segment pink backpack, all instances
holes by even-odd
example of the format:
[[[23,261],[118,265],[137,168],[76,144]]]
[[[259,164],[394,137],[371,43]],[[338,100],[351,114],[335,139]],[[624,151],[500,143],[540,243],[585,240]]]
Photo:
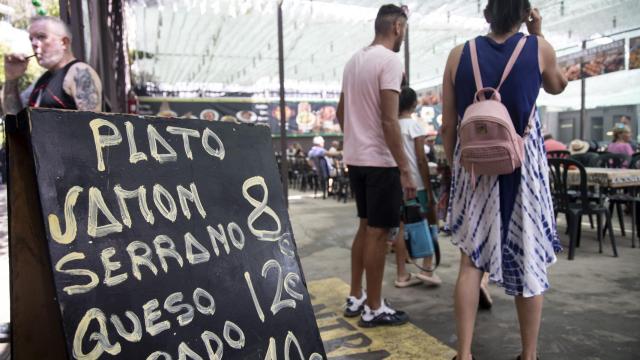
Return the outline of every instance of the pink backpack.
[[[459,136],[462,166],[471,173],[474,184],[476,175],[500,175],[513,173],[516,169],[520,167],[524,159],[524,144],[531,128],[535,107],[535,103],[530,116],[528,125],[523,138],[516,131],[507,109],[501,102],[500,88],[510,72],[526,42],[526,35],[520,39],[505,68],[500,83],[497,88],[483,87],[478,62],[475,39],[469,41],[470,52],[477,91],[474,97],[474,102],[466,108],[459,130]],[[485,93],[491,92],[491,98],[486,100]]]

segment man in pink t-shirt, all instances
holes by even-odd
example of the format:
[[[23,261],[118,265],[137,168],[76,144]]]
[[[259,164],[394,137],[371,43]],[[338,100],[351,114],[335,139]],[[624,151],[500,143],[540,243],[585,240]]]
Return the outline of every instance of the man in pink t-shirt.
[[[357,213],[360,219],[359,226],[352,245],[351,291],[346,303],[345,316],[350,317],[361,316],[359,326],[366,327],[385,325],[398,325],[408,321],[408,317],[404,312],[391,309],[382,299],[381,291],[387,240],[394,237],[399,223],[403,192],[406,198],[415,198],[416,186],[411,177],[408,163],[403,150],[398,117],[398,102],[403,73],[403,66],[397,54],[404,38],[407,17],[401,8],[395,5],[384,5],[379,10],[375,23],[375,37],[373,43],[354,54],[345,67],[343,75],[343,86],[337,113],[344,136],[343,160],[348,166],[350,182],[356,199]],[[366,272],[367,294],[362,287],[363,272]]]

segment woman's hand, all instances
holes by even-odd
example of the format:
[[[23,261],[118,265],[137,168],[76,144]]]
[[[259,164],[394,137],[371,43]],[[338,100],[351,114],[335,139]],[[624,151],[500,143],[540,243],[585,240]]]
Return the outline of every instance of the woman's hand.
[[[526,23],[527,29],[530,35],[543,36],[541,29],[542,18],[537,8],[533,8],[530,12],[527,19]]]

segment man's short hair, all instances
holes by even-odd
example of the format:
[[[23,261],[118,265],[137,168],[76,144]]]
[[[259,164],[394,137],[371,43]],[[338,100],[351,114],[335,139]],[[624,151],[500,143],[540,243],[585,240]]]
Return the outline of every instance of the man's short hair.
[[[60,26],[64,33],[64,36],[68,37],[71,42],[72,40],[72,34],[70,29],[68,25],[63,21],[60,18],[51,16],[35,16],[30,19],[30,24],[33,24],[40,21],[46,21],[54,23]]]
[[[380,35],[387,34],[391,30],[394,23],[400,18],[407,19],[407,15],[402,8],[396,5],[392,4],[388,4],[380,7],[375,22],[375,33]]]

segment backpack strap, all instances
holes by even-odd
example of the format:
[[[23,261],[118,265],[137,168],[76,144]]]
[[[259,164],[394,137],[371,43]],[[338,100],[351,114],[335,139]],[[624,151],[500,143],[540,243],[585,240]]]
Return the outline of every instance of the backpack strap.
[[[478,63],[478,59],[475,41],[475,39],[471,39],[469,42],[470,53],[473,71],[475,81],[476,85],[476,91],[480,91],[483,87],[482,82],[481,75]]]
[[[526,42],[528,36],[523,36],[519,41],[516,46],[512,54],[507,63],[505,68],[500,82],[496,89],[499,93],[501,86],[508,76],[513,67],[523,48]]]

